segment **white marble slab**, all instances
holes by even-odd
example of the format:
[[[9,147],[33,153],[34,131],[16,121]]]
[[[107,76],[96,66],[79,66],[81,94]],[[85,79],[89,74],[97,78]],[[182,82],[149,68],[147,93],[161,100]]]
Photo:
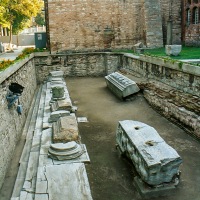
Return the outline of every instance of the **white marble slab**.
[[[48,184],[49,200],[56,200],[54,199],[65,200],[67,199],[72,200],[92,200],[92,198],[89,184],[84,164],[80,163],[70,163],[72,164],[55,165],[46,167],[46,175]]]

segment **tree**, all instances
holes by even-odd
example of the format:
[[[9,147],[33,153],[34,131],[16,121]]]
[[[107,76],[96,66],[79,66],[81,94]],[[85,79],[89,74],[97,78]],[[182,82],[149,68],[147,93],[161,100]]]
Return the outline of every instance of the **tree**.
[[[12,51],[11,42],[12,44],[12,36],[13,32],[16,33],[17,33],[26,26],[29,21],[31,17],[36,16],[39,11],[41,10],[42,2],[39,0],[1,0],[0,7],[3,11],[0,15],[0,22],[4,20],[5,21],[8,26],[9,24],[10,36],[9,47]],[[2,18],[1,16],[2,14]]]
[[[36,24],[41,26],[45,25],[45,18],[44,13],[42,10],[40,13],[39,12],[35,18],[35,20]]]

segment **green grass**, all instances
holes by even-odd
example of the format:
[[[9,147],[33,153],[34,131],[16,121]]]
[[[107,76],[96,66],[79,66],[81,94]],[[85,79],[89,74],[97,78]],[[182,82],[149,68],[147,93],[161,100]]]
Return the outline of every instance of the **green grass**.
[[[155,56],[158,57],[166,57],[172,59],[178,59],[176,60],[183,59],[200,59],[200,47],[182,47],[182,50],[179,56],[167,56],[165,53],[165,49],[163,46],[162,48],[158,48],[154,49],[145,50],[144,54],[149,55]],[[120,52],[129,53],[133,53],[133,50],[113,50],[113,52]]]
[[[148,50],[145,51],[145,54],[159,56],[164,57],[168,57],[172,59],[200,59],[200,47],[182,47],[182,50],[179,56],[167,56],[165,53],[165,48],[163,47],[164,48],[160,48]]]

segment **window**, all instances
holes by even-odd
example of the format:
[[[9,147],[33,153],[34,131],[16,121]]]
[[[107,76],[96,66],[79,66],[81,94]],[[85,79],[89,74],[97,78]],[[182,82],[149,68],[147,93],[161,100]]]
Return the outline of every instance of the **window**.
[[[186,22],[188,26],[190,25],[191,13],[190,9],[187,9],[186,12]]]
[[[194,7],[193,10],[193,24],[198,24],[199,22],[199,12],[197,7]]]

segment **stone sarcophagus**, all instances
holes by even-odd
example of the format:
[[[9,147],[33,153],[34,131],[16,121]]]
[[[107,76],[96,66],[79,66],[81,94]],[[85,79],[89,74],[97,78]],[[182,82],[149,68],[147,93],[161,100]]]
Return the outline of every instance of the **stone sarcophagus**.
[[[138,92],[140,90],[136,83],[128,78],[117,72],[115,72],[107,76],[105,76],[106,83],[108,88],[118,97],[121,99],[123,99],[128,96]]]
[[[136,121],[128,120],[120,121],[118,125],[116,136],[117,143],[122,153],[124,153],[131,160],[134,165],[136,170],[139,174],[141,179],[146,183],[150,185],[155,186],[166,183],[175,183],[179,182],[179,167],[182,162],[182,160],[176,151],[170,146],[162,139],[154,128],[143,123]]]

